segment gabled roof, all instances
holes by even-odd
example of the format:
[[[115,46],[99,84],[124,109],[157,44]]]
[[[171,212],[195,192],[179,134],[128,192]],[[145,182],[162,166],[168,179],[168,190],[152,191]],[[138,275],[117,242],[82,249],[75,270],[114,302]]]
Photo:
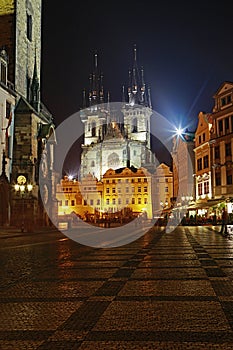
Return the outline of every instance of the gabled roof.
[[[232,90],[233,88],[233,82],[230,82],[226,81],[222,83],[213,97],[216,98],[217,96],[222,94],[228,91],[228,90]]]

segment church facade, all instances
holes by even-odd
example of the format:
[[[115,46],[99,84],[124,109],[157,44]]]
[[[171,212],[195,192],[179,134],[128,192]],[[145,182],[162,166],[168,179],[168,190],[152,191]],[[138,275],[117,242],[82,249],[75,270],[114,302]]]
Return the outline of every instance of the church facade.
[[[107,95],[107,102],[105,102],[105,93],[103,85],[103,75],[99,73],[97,55],[95,53],[95,61],[94,70],[90,77],[90,85],[88,97],[88,101],[84,100],[84,107],[89,106],[80,111],[80,116],[84,126],[84,142],[82,146],[80,173],[81,180],[90,174],[100,180],[109,168],[115,170],[120,168],[129,167],[139,168],[142,167],[146,168],[152,172],[155,170],[155,158],[151,150],[150,129],[150,118],[152,114],[152,108],[150,96],[150,91],[146,86],[144,79],[144,70],[138,68],[136,47],[134,47],[134,56],[132,68],[129,72],[129,81],[126,97],[124,86],[122,102],[110,103],[109,98],[109,92]]]

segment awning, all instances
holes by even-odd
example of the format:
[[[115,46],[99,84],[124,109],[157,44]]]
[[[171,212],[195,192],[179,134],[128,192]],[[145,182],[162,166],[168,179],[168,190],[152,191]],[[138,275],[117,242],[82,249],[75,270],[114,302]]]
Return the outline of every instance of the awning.
[[[187,207],[187,210],[203,209],[207,209],[211,207],[217,206],[219,204],[224,203],[224,200],[210,200],[206,202],[204,202],[196,203]]]

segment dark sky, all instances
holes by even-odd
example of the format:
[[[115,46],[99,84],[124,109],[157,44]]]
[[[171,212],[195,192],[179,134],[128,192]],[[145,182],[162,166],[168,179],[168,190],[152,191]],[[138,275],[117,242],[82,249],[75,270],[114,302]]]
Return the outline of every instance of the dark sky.
[[[229,2],[225,1],[215,3],[207,1],[189,1],[184,2],[170,1],[133,1],[84,1],[70,0],[61,2],[49,1],[43,1],[42,42],[42,95],[43,101],[54,116],[54,120],[56,125],[82,107],[82,90],[89,85],[88,79],[93,67],[93,55],[96,50],[99,55],[99,63],[104,74],[104,80],[105,90],[110,90],[112,103],[121,101],[121,87],[128,82],[128,70],[131,66],[133,58],[133,45],[137,44],[138,64],[144,66],[145,77],[146,83],[150,85],[152,98],[153,109],[178,125],[187,126],[190,122],[190,130],[195,128],[199,111],[211,112],[213,104],[213,95],[223,81],[233,81],[232,17]]]
[[[133,45],[137,44],[138,64],[144,66],[145,80],[151,87],[153,109],[171,120],[197,121],[197,113],[201,110],[209,112],[213,105],[212,96],[224,80],[233,81],[232,17],[228,2],[224,1],[216,4],[206,1],[193,1],[184,3],[172,1],[154,1],[154,5],[149,1],[107,1],[84,1],[70,0],[65,2],[43,1],[42,42],[43,47],[42,56],[42,96],[45,103],[54,116],[56,126],[71,114],[78,111],[82,104],[82,89],[89,86],[88,78],[93,66],[93,55],[96,49],[99,55],[99,62],[104,74],[105,89],[110,90],[112,103],[121,101],[121,86],[128,82],[128,71],[133,59]]]

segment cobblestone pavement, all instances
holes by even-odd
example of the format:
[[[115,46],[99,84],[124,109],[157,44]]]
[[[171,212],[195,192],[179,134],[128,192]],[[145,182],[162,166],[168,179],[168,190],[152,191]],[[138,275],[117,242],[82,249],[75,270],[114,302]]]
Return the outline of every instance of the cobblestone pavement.
[[[119,350],[128,349],[142,350],[147,349],[178,350],[183,349],[224,350],[233,349],[233,242],[208,227],[180,227],[171,233],[165,233],[162,228],[152,229],[145,235],[133,243],[116,248],[98,249],[82,246],[57,232],[36,234],[0,239],[0,257],[1,265],[0,278],[0,349],[6,350],[31,349],[50,350],[65,349],[96,350],[115,349]]]

